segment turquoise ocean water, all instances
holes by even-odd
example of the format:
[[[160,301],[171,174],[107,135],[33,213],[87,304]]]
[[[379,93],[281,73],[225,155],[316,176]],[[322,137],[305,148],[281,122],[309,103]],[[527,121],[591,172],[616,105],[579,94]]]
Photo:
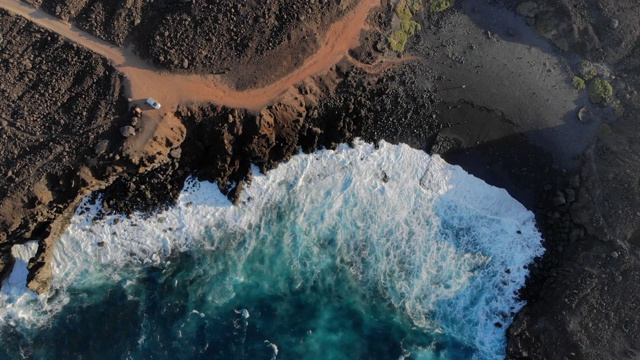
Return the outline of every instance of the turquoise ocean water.
[[[102,215],[98,201],[86,200],[56,247],[52,292],[40,297],[24,289],[25,262],[35,249],[33,243],[13,248],[19,263],[0,293],[0,358],[13,359],[499,359],[504,357],[506,328],[521,305],[514,294],[525,283],[526,265],[543,252],[532,214],[501,189],[494,188],[437,158],[403,145],[380,144],[379,148],[360,142],[354,147],[297,156],[266,175],[257,175],[242,196],[241,204],[233,207],[213,184],[188,181],[176,207],[151,217]]]

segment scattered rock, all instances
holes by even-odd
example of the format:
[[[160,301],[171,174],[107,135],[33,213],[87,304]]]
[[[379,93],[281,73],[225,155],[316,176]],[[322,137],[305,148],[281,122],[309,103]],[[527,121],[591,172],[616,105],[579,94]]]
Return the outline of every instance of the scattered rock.
[[[177,159],[179,159],[181,156],[182,151],[181,148],[177,148],[172,150],[171,150],[169,154],[172,158]]]
[[[617,29],[619,26],[619,20],[617,19],[611,19],[610,23],[609,24],[609,28],[613,30]]]
[[[121,128],[120,129],[120,133],[124,138],[129,137],[135,134],[135,129],[131,126],[125,126]]]
[[[575,190],[571,189],[566,189],[565,192],[566,196],[566,200],[568,203],[572,203],[575,202],[576,198],[576,195]]]
[[[610,254],[611,257],[615,259],[617,259],[619,256],[618,252],[614,251],[613,250]]]
[[[516,12],[520,15],[526,17],[532,18],[536,16],[536,14],[540,11],[539,8],[538,4],[532,1],[527,1],[522,3],[516,8]]]
[[[100,155],[104,153],[107,149],[109,144],[108,140],[101,140],[94,148],[94,152],[95,150],[96,155]]]

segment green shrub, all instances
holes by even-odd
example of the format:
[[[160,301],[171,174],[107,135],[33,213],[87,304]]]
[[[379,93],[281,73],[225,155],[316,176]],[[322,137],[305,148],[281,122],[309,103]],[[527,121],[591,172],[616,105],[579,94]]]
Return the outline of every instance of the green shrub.
[[[614,112],[615,116],[619,118],[623,116],[625,111],[625,110],[620,100],[618,99],[616,99],[612,101],[612,105]]]
[[[395,30],[388,38],[389,44],[390,42],[391,49],[397,52],[403,52],[406,44],[408,40],[408,34],[401,30]]]
[[[402,20],[399,29],[394,30],[387,38],[390,44],[391,49],[397,52],[403,52],[410,36],[414,35],[416,31],[420,30],[421,26],[415,21],[411,20],[414,13],[420,10],[422,2],[421,0],[399,0],[395,8],[396,15]]]
[[[405,20],[409,20],[412,18],[413,14],[410,8],[410,4],[407,3],[407,0],[401,0],[397,3],[395,11],[397,16],[401,19],[407,21]]]
[[[431,0],[430,9],[432,13],[440,12],[450,8],[453,4],[453,0]]]
[[[405,33],[410,36],[415,34],[416,31],[421,29],[421,25],[416,22],[411,20],[403,20],[401,24],[401,30]]]
[[[599,78],[594,78],[590,83],[587,89],[589,97],[591,102],[595,104],[600,104],[610,99],[613,94],[613,90],[609,82],[603,79]]]
[[[592,79],[598,75],[597,71],[592,63],[588,61],[581,61],[578,65],[578,71],[583,79],[586,81],[588,81]]]
[[[411,7],[414,12],[416,12],[420,10],[421,4],[421,0],[413,0]]]
[[[577,76],[574,76],[572,79],[572,83],[575,89],[580,90],[584,90],[586,87],[585,81],[581,78]]]

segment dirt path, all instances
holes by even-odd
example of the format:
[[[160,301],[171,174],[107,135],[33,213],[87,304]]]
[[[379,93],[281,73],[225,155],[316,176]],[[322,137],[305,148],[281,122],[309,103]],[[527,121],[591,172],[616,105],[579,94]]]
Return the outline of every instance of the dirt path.
[[[379,0],[362,0],[355,9],[331,26],[326,34],[324,43],[317,52],[310,57],[297,69],[266,87],[241,91],[237,91],[225,85],[218,76],[183,76],[162,72],[133,53],[131,49],[119,48],[80,30],[40,10],[35,9],[17,0],[0,0],[0,7],[25,18],[105,57],[112,61],[117,69],[123,73],[129,81],[128,88],[129,95],[132,99],[137,100],[153,97],[163,105],[162,111],[155,113],[160,116],[180,104],[194,102],[213,102],[217,104],[257,111],[271,103],[295,84],[310,76],[327,70],[343,58],[350,49],[358,46],[360,30],[366,27],[366,18],[370,10],[379,4]]]

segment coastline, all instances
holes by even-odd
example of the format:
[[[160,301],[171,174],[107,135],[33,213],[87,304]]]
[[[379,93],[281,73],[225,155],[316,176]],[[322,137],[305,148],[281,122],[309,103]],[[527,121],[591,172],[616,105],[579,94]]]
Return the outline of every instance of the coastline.
[[[297,86],[292,96],[269,108],[269,114],[256,115],[218,106],[186,106],[178,109],[179,118],[186,128],[186,137],[168,149],[158,164],[154,159],[130,165],[126,176],[112,179],[113,185],[104,190],[107,208],[122,212],[156,209],[174,200],[187,174],[197,171],[201,179],[240,184],[249,177],[251,161],[267,170],[286,160],[301,147],[305,152],[324,147],[330,148],[358,137],[373,142],[383,139],[392,142],[404,142],[428,152],[441,153],[448,162],[461,165],[467,171],[491,184],[507,189],[513,196],[535,212],[546,239],[547,254],[531,267],[532,278],[521,294],[530,304],[519,314],[509,332],[509,358],[545,358],[552,353],[593,359],[607,353],[592,336],[573,333],[570,324],[578,317],[588,317],[585,321],[613,329],[610,312],[590,313],[587,308],[593,301],[614,302],[637,273],[633,241],[626,242],[609,219],[599,222],[614,228],[615,241],[606,241],[612,234],[602,225],[585,223],[593,215],[598,189],[594,183],[593,166],[581,167],[595,162],[588,155],[602,143],[616,151],[616,141],[599,138],[600,123],[608,122],[602,109],[602,120],[583,125],[576,119],[579,108],[585,105],[597,114],[600,110],[590,105],[585,95],[574,90],[569,82],[571,66],[561,61],[558,51],[548,47],[538,51],[528,42],[544,41],[532,28],[512,26],[512,21],[499,30],[494,24],[474,22],[484,14],[509,10],[502,7],[493,10],[492,5],[476,6],[464,1],[452,14],[437,14],[424,21],[424,38],[414,39],[415,50],[426,57],[387,70],[380,74],[371,74],[343,60],[329,73]],[[510,69],[503,65],[515,62],[506,56],[491,57],[500,47],[506,55],[525,48],[535,66],[525,63]],[[633,354],[632,340],[622,337],[611,345],[620,356]],[[488,82],[497,76],[517,82],[517,92],[508,81],[495,88],[503,92],[493,96],[486,88]],[[630,317],[625,333],[638,329],[638,320],[629,306],[613,318]],[[579,290],[590,289],[571,301],[570,311],[560,302],[572,288],[572,282]],[[536,80],[561,95],[538,97]],[[384,54],[374,49],[377,41],[363,42],[375,60]],[[450,41],[462,36],[454,30],[470,31],[469,43]],[[242,190],[242,186],[223,188],[233,198]],[[137,174],[141,164],[154,169],[141,175]],[[522,25],[526,22],[511,11],[512,20]],[[591,291],[599,293],[587,302],[584,297]],[[551,318],[564,326],[552,330]],[[580,271],[597,275],[583,279]],[[500,76],[492,66],[504,68]],[[205,143],[212,134],[217,142]],[[552,334],[543,340],[537,334]],[[367,59],[355,51],[356,59]],[[530,108],[520,107],[524,100]],[[168,154],[179,147],[180,153]],[[573,136],[580,141],[566,141]],[[607,285],[615,290],[608,294]]]

